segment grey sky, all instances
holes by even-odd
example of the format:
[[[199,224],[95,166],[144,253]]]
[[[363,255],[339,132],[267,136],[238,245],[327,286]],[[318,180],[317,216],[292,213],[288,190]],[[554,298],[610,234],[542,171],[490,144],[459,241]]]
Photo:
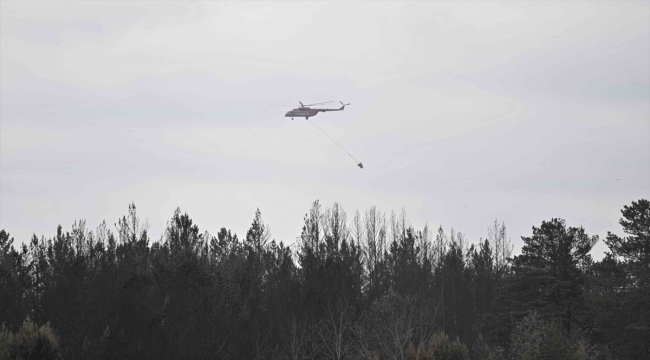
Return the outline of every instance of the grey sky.
[[[166,2],[1,2],[0,155],[0,225],[22,242],[33,234],[51,236],[60,222],[65,229],[82,217],[94,228],[103,220],[112,225],[133,200],[141,216],[149,220],[152,235],[158,238],[176,206],[189,213],[202,229],[214,233],[224,226],[244,236],[258,206],[275,239],[291,243],[300,233],[303,216],[316,198],[326,207],[338,201],[350,215],[374,205],[384,212],[405,210],[414,227],[455,228],[475,243],[495,219],[506,223],[515,246],[544,220],[559,217],[602,237],[609,231],[619,232],[620,209],[631,201],[650,197],[650,2],[635,2],[311,2],[241,2],[177,3]],[[356,167],[347,155],[309,123],[282,117],[287,109],[268,105],[333,100],[353,103],[344,112],[320,114],[312,119],[365,164],[363,171]]]

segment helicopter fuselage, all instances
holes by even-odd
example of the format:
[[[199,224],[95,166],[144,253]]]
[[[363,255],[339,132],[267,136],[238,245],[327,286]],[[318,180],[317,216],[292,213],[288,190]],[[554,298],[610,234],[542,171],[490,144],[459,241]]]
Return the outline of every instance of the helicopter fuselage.
[[[317,115],[319,111],[318,109],[314,109],[308,108],[304,107],[306,108],[296,108],[292,110],[287,112],[284,117],[303,117],[308,118]]]
[[[345,106],[350,104],[343,104],[342,102],[342,107],[337,109],[316,109],[310,108],[306,106],[292,109],[294,110],[288,111],[285,115],[285,117],[291,117],[292,119],[295,117],[304,117],[307,119],[318,114],[319,112],[340,111],[344,110]]]

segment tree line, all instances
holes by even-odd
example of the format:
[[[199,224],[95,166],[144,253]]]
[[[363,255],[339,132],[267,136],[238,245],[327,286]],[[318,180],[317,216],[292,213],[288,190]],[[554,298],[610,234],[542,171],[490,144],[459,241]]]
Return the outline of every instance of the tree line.
[[[620,223],[626,236],[609,233],[604,240],[609,249],[602,260],[594,261],[589,253],[599,238],[555,218],[532,227],[532,234],[524,237],[520,255],[514,256],[505,224],[495,221],[488,229],[486,238],[471,244],[461,232],[413,228],[404,213],[387,216],[374,207],[350,217],[338,204],[325,208],[316,200],[305,216],[300,238],[292,246],[273,240],[258,208],[247,233],[241,238],[224,227],[215,235],[201,231],[188,214],[176,209],[160,239],[152,240],[133,203],[112,230],[104,221],[94,230],[87,229],[85,221],[75,222],[69,232],[59,227],[52,238],[33,236],[30,241],[19,246],[4,229],[0,231],[0,358],[79,359],[538,359],[650,359],[650,201],[641,199],[623,207]]]

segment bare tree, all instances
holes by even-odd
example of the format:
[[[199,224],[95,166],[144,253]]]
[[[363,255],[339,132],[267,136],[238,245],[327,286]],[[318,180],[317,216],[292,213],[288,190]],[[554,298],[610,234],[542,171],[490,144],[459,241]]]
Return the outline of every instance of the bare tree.
[[[360,214],[358,210],[356,210],[355,213],[350,229],[351,235],[354,241],[356,241],[357,245],[361,247],[361,242],[365,235],[363,222],[362,222]]]
[[[376,207],[372,206],[365,214],[364,224],[365,226],[365,240],[363,246],[365,263],[369,278],[368,281],[368,285],[371,289],[376,284],[377,270],[379,264],[383,259],[384,252],[386,248],[386,223],[384,215],[377,211]]]
[[[137,216],[135,204],[133,203],[129,205],[129,214],[128,218],[125,216],[118,220],[116,226],[120,243],[127,243],[134,242],[140,239],[146,239],[149,226],[147,220],[143,223],[140,222],[140,218]]]
[[[369,268],[373,268],[377,261],[380,232],[381,230],[381,220],[379,214],[374,206],[365,212],[365,218],[364,220],[366,240],[364,246]]]
[[[447,247],[449,241],[441,226],[439,227],[433,246],[434,259],[436,266],[440,266],[447,251]]]
[[[437,233],[434,245],[434,256],[436,267],[440,271],[439,275],[440,279],[440,292],[439,297],[440,301],[440,305],[443,309],[442,314],[442,324],[444,329],[445,324],[444,297],[444,276],[445,278],[444,269],[444,258],[447,252],[447,247],[449,241],[441,226],[440,226]]]
[[[407,219],[406,212],[404,208],[402,208],[400,214],[399,220],[400,240],[405,238],[406,236],[407,229],[411,228],[410,227],[410,224]]]
[[[505,223],[498,224],[496,218],[494,222],[488,229],[488,240],[491,246],[494,250],[494,257],[493,261],[496,277],[497,292],[499,290],[500,281],[503,275],[507,271],[508,265],[508,259],[512,256],[513,246],[510,239],[507,235],[507,231]]]
[[[259,330],[254,332],[254,359],[259,360],[268,358],[268,352],[270,352],[269,345],[268,341],[269,341],[271,333],[275,327],[271,326],[266,334],[262,334]]]
[[[454,244],[460,249],[464,260],[467,254],[468,250],[468,242],[465,238],[464,234],[460,232],[455,232],[453,228],[452,228],[450,232],[449,241],[450,244]]]
[[[403,306],[386,309],[392,313],[392,316],[387,317],[392,321],[388,322],[385,327],[386,334],[385,341],[380,342],[385,354],[391,354],[393,358],[405,359],[405,352],[408,346],[412,341],[414,333],[414,324],[415,320],[413,316],[414,314],[408,309],[407,304],[399,304]]]
[[[375,327],[370,320],[367,314],[354,324],[352,329],[356,345],[356,355],[360,358],[366,360],[375,360],[379,358],[378,352],[375,348],[375,342],[374,335]]]
[[[416,349],[426,346],[425,345],[434,334],[436,329],[435,326],[437,317],[440,309],[441,301],[431,298],[422,303],[416,303],[415,311],[414,334],[412,339],[412,343]]]
[[[418,262],[419,260],[422,265],[426,259],[431,259],[432,251],[432,234],[429,229],[428,224],[425,224],[423,231],[419,234],[417,245],[420,249]]]
[[[349,231],[347,227],[347,215],[338,203],[335,203],[332,208],[327,208],[321,219],[321,227],[323,230],[324,239],[329,239],[333,246],[338,247],[341,241],[349,239]]]
[[[309,359],[313,354],[310,353],[309,345],[312,340],[312,333],[307,320],[301,321],[296,320],[295,316],[292,316],[290,320],[280,329],[280,334],[285,346],[285,358],[291,360]]]
[[[303,251],[308,250],[312,251],[319,258],[319,246],[321,238],[321,226],[322,218],[321,207],[318,200],[315,200],[309,212],[305,217],[304,221],[305,223],[299,242],[299,246]]]
[[[389,222],[389,232],[387,236],[389,242],[391,242],[395,241],[399,242],[399,235],[401,232],[399,228],[399,222],[395,213],[392,209],[391,212]]]
[[[329,359],[338,360],[343,359],[350,351],[352,343],[350,341],[352,326],[351,314],[349,314],[350,309],[350,305],[348,300],[344,298],[337,301],[333,306],[329,301],[325,309],[325,316],[321,328],[320,334],[325,354]]]
[[[379,357],[393,359],[405,359],[407,350],[410,345],[420,346],[424,344],[434,332],[435,318],[438,307],[433,304],[418,303],[414,297],[400,295],[390,290],[389,293],[374,302],[370,309],[355,328],[360,355],[368,360]]]

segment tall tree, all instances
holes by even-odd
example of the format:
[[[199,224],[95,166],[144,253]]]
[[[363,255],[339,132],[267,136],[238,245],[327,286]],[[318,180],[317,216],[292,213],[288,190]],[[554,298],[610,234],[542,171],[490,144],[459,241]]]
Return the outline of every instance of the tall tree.
[[[609,232],[605,241],[614,256],[622,258],[624,262],[628,265],[629,271],[633,272],[640,284],[645,286],[650,285],[644,282],[650,280],[650,201],[643,199],[637,201],[633,201],[631,205],[625,205],[621,212],[623,216],[619,221],[625,233],[629,235],[623,238]]]
[[[493,224],[488,229],[488,236],[487,240],[490,244],[493,251],[492,259],[495,276],[495,289],[498,295],[501,289],[502,279],[509,270],[509,259],[512,257],[513,245],[507,234],[505,223],[499,224],[496,219]]]
[[[16,329],[20,326],[22,319],[26,313],[25,305],[23,300],[23,296],[29,288],[29,283],[25,260],[27,253],[27,248],[24,246],[20,252],[13,248],[14,239],[4,230],[0,230],[0,317],[10,329]]]
[[[365,230],[364,228],[365,240],[363,243],[364,263],[367,274],[367,278],[365,284],[365,292],[368,302],[371,302],[385,294],[390,286],[389,271],[386,256],[386,250],[387,235],[385,215],[380,212],[374,205],[365,212],[364,220]],[[396,229],[397,223],[394,214],[391,217],[392,229],[391,233],[397,239],[401,231]]]
[[[441,284],[435,287],[442,290],[439,295],[441,299],[441,312],[443,317],[442,330],[446,333],[454,337],[459,337],[461,341],[471,343],[473,338],[471,324],[473,324],[474,313],[471,290],[471,274],[466,264],[466,259],[463,249],[463,238],[462,234],[455,234],[452,228],[447,250],[441,262],[436,270],[436,282]]]
[[[564,331],[570,332],[574,324],[584,327],[588,318],[584,302],[584,270],[591,264],[592,260],[589,252],[598,240],[597,236],[589,237],[582,228],[567,227],[563,219],[554,219],[550,221],[543,221],[539,228],[533,226],[533,235],[529,237],[522,237],[524,244],[521,251],[521,255],[514,257],[513,263],[514,277],[512,281],[512,293],[514,301],[515,309],[519,308],[524,313],[532,309],[538,310],[541,314],[560,319]]]
[[[599,340],[610,344],[623,359],[650,358],[650,342],[646,339],[650,338],[650,300],[650,201],[641,199],[625,206],[621,209],[622,217],[619,222],[627,236],[621,237],[610,232],[605,240],[611,252],[599,263],[594,272],[595,286],[592,291],[598,317],[596,332]]]

